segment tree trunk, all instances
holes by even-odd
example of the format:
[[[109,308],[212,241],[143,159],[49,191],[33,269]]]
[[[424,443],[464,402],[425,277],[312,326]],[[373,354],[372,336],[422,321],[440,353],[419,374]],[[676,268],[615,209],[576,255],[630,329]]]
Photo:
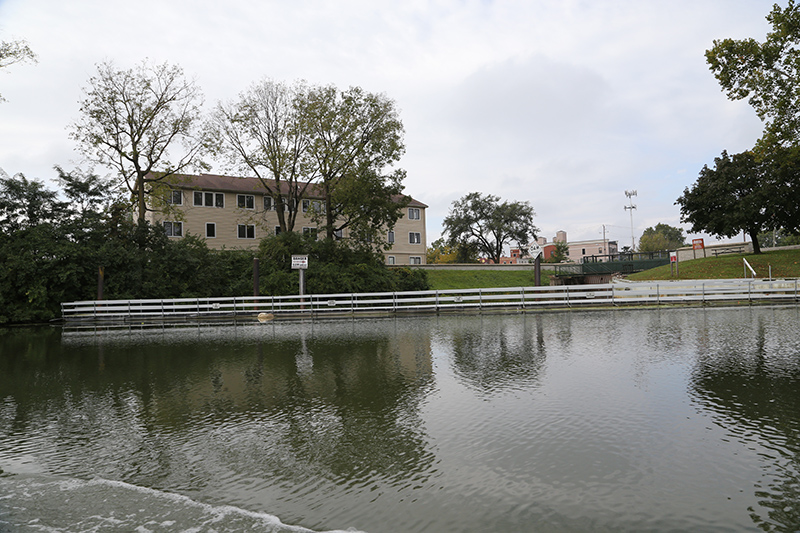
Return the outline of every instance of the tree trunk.
[[[324,184],[324,189],[326,216],[326,238],[331,241],[335,240],[334,239],[334,216],[330,194],[330,187],[327,181]]]
[[[139,225],[144,225],[146,221],[146,206],[145,183],[143,175],[137,175],[137,198],[138,212],[137,221]]]
[[[758,240],[758,229],[751,229],[747,231],[750,237],[753,247],[753,254],[760,254],[761,252],[760,246]]]

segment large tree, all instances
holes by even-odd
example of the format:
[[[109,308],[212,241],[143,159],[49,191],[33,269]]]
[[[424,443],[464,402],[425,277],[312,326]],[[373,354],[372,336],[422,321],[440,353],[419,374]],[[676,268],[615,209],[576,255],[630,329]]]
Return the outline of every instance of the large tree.
[[[254,173],[272,198],[282,233],[293,231],[299,204],[309,185],[309,177],[303,164],[309,143],[309,137],[300,126],[297,102],[309,90],[302,82],[291,85],[266,79],[253,85],[239,96],[237,102],[219,103],[212,114],[209,123],[210,136],[216,139],[218,149],[234,167],[241,171]]]
[[[800,134],[800,66],[800,6],[796,5],[794,0],[790,0],[784,9],[776,4],[766,18],[772,26],[772,31],[768,33],[763,43],[751,38],[739,40],[729,39],[715,40],[711,49],[706,51],[706,58],[711,70],[730,99],[737,100],[746,98],[766,125],[765,135],[760,142],[764,145],[776,145],[785,146],[795,144]]]
[[[304,134],[308,136],[309,142],[307,153],[304,159],[309,176],[317,185],[317,192],[323,199],[323,204],[312,210],[312,217],[324,223],[327,238],[332,240],[339,231],[348,228],[351,235],[364,241],[377,241],[380,235],[393,227],[401,215],[409,199],[402,194],[405,171],[393,167],[404,153],[403,128],[394,102],[381,94],[372,94],[356,86],[342,91],[333,86],[312,87],[298,102]]]
[[[647,228],[643,233],[639,241],[639,252],[649,252],[667,250],[674,250],[683,246],[685,241],[683,229],[659,222],[656,226]]]
[[[44,184],[36,180],[30,180],[20,173],[10,178],[0,168],[0,234],[10,234],[36,226],[43,223],[52,223],[61,218],[68,204],[59,200],[57,193],[46,188]]]
[[[97,74],[91,78],[80,108],[80,118],[72,126],[70,135],[78,144],[80,149],[91,161],[115,170],[121,183],[129,190],[135,202],[139,223],[144,223],[147,209],[147,196],[181,173],[199,163],[199,154],[206,143],[199,129],[202,94],[194,82],[186,79],[181,68],[167,64],[152,65],[145,61],[130,69],[119,69],[111,62],[97,64]]]
[[[24,40],[19,40],[15,41],[0,41],[0,68],[8,67],[10,65],[27,61],[36,62],[37,58],[35,54]],[[0,102],[5,100],[0,94]]]
[[[750,236],[754,249],[754,253],[761,253],[757,235],[764,230],[770,228],[776,213],[775,188],[770,180],[770,164],[763,162],[759,162],[751,151],[730,156],[724,151],[721,156],[715,159],[714,168],[704,166],[695,184],[690,188],[686,188],[682,196],[675,203],[681,206],[681,220],[692,225],[691,232],[705,232],[722,237],[733,237],[743,231]]]
[[[501,202],[499,197],[473,192],[452,203],[448,216],[444,220],[443,229],[448,241],[451,245],[470,244],[477,246],[481,253],[499,264],[505,245],[515,243],[519,246],[526,246],[535,239],[538,230],[533,223],[534,211],[528,202]]]

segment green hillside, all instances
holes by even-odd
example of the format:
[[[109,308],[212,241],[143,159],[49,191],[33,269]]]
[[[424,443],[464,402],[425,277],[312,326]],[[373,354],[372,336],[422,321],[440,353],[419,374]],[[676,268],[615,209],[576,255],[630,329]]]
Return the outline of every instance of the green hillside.
[[[497,271],[487,270],[428,270],[427,275],[431,290],[490,288],[513,287],[523,287],[534,286],[534,270]],[[541,278],[542,285],[549,285],[550,271],[542,271]]]
[[[751,265],[756,272],[756,278],[767,278],[771,272],[772,278],[800,278],[800,248],[791,250],[774,250],[757,255],[751,254],[734,254],[684,261],[678,265],[679,275],[672,275],[670,264],[627,276],[629,280],[640,281],[682,279],[720,279],[741,278],[745,277],[743,257]],[[752,278],[752,274],[748,269],[747,276]]]

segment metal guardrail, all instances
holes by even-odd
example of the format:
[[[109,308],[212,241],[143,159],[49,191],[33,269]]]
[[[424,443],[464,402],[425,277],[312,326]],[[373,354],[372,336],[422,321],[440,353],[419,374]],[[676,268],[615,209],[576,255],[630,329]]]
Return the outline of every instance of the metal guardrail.
[[[308,317],[337,317],[361,314],[386,315],[505,310],[523,311],[546,308],[565,308],[594,306],[744,303],[763,302],[800,302],[798,280],[748,280],[652,282],[621,282],[608,284],[484,289],[475,289],[292,296],[89,301],[62,303],[62,318],[67,324],[160,321],[255,317],[262,315],[262,319],[273,319]]]
[[[646,259],[625,259],[621,260],[617,259],[610,261],[588,261],[580,263],[568,264],[560,264],[556,265],[555,270],[557,276],[572,276],[594,274],[603,274],[620,273],[627,274],[650,269],[669,264],[669,257],[657,257]]]

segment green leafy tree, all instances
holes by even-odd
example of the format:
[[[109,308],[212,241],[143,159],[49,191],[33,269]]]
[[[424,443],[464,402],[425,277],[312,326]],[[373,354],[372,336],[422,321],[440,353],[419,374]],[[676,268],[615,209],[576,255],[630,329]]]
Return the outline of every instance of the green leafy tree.
[[[775,144],[785,146],[794,144],[800,133],[800,63],[800,7],[790,0],[784,9],[776,3],[766,18],[772,26],[772,31],[768,33],[763,43],[751,38],[739,40],[729,39],[715,40],[712,48],[705,53],[710,68],[729,98],[733,100],[747,99],[758,115],[766,124],[765,135],[760,142],[763,146]]]
[[[538,229],[533,223],[534,211],[528,202],[501,202],[499,197],[474,192],[466,195],[452,204],[449,214],[444,220],[443,229],[447,237],[447,241],[451,246],[464,245],[473,246],[487,257],[498,263],[506,245],[514,243],[521,247],[526,246],[535,239]]]
[[[750,236],[756,254],[761,253],[757,234],[770,227],[776,203],[770,201],[774,194],[773,188],[765,178],[765,173],[769,170],[767,164],[758,162],[752,152],[745,152],[731,156],[724,151],[721,156],[715,159],[714,169],[704,166],[695,184],[691,188],[686,188],[682,196],[675,203],[681,206],[681,220],[692,225],[691,232],[705,232],[722,237],[732,237],[743,231]]]
[[[426,263],[431,264],[477,263],[479,258],[479,252],[476,245],[464,242],[460,242],[455,244],[450,244],[443,238],[439,238],[432,243],[428,248],[426,254]]]
[[[327,239],[333,240],[338,232],[347,228],[356,239],[385,246],[389,244],[379,240],[400,218],[409,199],[402,194],[405,170],[393,168],[404,153],[403,128],[394,102],[383,95],[369,93],[356,86],[340,92],[335,86],[312,87],[297,102],[303,130],[309,141],[304,163],[309,176],[316,184],[316,193],[323,198],[323,204],[311,211],[312,218],[324,224]]]
[[[240,94],[237,101],[217,105],[208,124],[210,137],[217,140],[216,148],[237,170],[254,173],[273,200],[280,228],[283,233],[293,231],[298,210],[290,207],[298,206],[311,182],[304,163],[309,144],[309,136],[302,128],[297,104],[308,91],[308,87],[301,83],[290,85],[266,79]]]
[[[0,171],[0,231],[7,234],[47,223],[51,224],[55,223],[66,214],[66,204],[59,200],[56,192],[48,189],[44,184],[36,180],[30,180],[20,173],[10,178]]]
[[[199,88],[191,81],[186,80],[180,67],[167,64],[153,65],[143,62],[134,68],[122,70],[108,62],[97,65],[97,74],[91,78],[80,108],[80,118],[71,127],[70,135],[90,161],[114,169],[121,184],[127,187],[135,201],[139,224],[145,223],[147,208],[147,196],[157,190],[159,186],[199,163],[199,154],[207,143],[200,131],[200,107],[203,99]],[[178,157],[171,158],[178,151]]]
[[[14,64],[28,61],[33,62],[37,62],[37,57],[24,40],[19,40],[15,41],[0,41],[0,68],[4,68]],[[1,94],[0,96],[0,102],[5,101]]]
[[[554,241],[554,249],[550,257],[547,262],[555,263],[559,263],[564,262],[569,260],[568,255],[569,247],[566,241]]]
[[[685,238],[683,229],[660,223],[653,227],[648,227],[643,233],[639,240],[639,252],[649,252],[667,250],[674,250],[683,246],[685,242]]]

